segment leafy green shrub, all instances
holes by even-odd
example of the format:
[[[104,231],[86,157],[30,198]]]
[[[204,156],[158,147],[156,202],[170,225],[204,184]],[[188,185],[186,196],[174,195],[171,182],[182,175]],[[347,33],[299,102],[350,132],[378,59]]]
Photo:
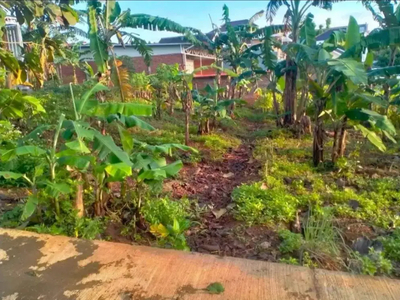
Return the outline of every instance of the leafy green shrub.
[[[300,264],[297,258],[291,257],[287,258],[280,258],[279,261],[281,263],[283,263],[291,265],[300,265]]]
[[[387,228],[391,225],[395,226],[400,225],[400,218],[393,209],[393,200],[385,194],[381,194],[373,192],[356,193],[354,190],[348,189],[341,191],[337,190],[332,192],[330,196],[330,201],[334,206],[335,215],[354,218],[362,220],[368,220],[381,227]],[[350,199],[358,202],[360,206],[356,209],[353,209],[349,204]]]
[[[241,141],[234,137],[224,134],[220,134],[214,133],[208,135],[192,136],[192,140],[196,142],[204,143],[204,145],[210,152],[210,156],[211,160],[216,161],[222,160],[224,154],[231,148],[236,148],[240,145]]]
[[[165,225],[172,224],[174,219],[180,222],[187,219],[189,215],[190,203],[188,199],[184,198],[180,200],[175,201],[168,198],[161,198],[159,199],[150,199],[146,201],[142,207],[141,212],[146,221],[152,224],[158,224],[160,223]]]
[[[291,253],[300,249],[303,243],[303,239],[301,234],[297,234],[292,232],[288,230],[283,230],[279,232],[279,236],[281,240],[281,243],[279,247],[280,252],[284,254],[289,253]]]
[[[400,262],[400,228],[397,228],[390,236],[382,238],[382,242],[384,247],[384,256],[389,259],[398,262]]]
[[[2,214],[0,214],[0,227],[7,228],[15,228],[20,225],[20,218],[22,214],[23,210],[23,206],[21,205],[17,205],[11,210],[7,211]]]
[[[180,250],[189,250],[184,233],[190,226],[190,221],[188,221],[190,204],[188,199],[183,199],[179,201],[174,201],[167,198],[162,198],[160,199],[155,199],[146,201],[141,210],[141,212],[146,221],[151,225],[150,227],[152,234],[158,238],[159,245],[165,247],[171,247]]]
[[[357,253],[352,253],[360,266],[359,270],[362,274],[371,276],[378,275],[391,275],[393,267],[391,261],[385,258],[382,252],[378,252],[371,248],[370,249],[369,254],[364,256]]]
[[[295,218],[298,202],[296,198],[288,193],[284,188],[276,188],[266,189],[261,182],[248,185],[245,184],[233,190],[232,197],[236,205],[235,217],[239,220],[241,220],[251,224],[255,223],[262,224],[278,222],[287,222],[291,221]]]

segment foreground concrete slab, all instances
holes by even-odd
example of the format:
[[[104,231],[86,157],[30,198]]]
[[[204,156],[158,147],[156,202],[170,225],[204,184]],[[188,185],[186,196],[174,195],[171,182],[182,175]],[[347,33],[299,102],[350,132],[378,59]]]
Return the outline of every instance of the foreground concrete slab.
[[[8,230],[0,229],[0,299],[5,300],[34,299],[48,299],[53,300],[64,299],[107,300],[111,299],[164,300],[208,299],[217,300],[223,299],[240,300],[294,299],[298,300],[339,299],[369,300],[400,299],[400,281],[379,277],[355,276],[348,273],[313,270],[306,268],[265,262],[176,251],[98,241],[87,241],[58,236],[40,235],[24,231]],[[226,290],[221,294],[209,294],[205,289],[210,283],[220,282]]]

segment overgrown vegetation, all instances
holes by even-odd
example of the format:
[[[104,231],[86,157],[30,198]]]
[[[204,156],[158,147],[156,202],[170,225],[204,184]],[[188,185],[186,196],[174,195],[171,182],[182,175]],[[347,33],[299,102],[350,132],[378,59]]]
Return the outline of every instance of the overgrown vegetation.
[[[333,1],[293,1],[287,8],[286,24],[260,28],[254,23],[264,12],[258,12],[244,25],[232,27],[228,7],[223,6],[222,28],[213,23],[213,37],[163,18],[122,11],[116,1],[88,1],[86,10],[79,13],[88,18],[90,32],[84,33],[74,26],[80,16],[68,3],[58,7],[53,2],[0,1],[0,36],[5,36],[5,12],[16,15],[19,23],[25,27],[23,57],[16,58],[4,37],[0,51],[0,226],[89,239],[125,239],[139,243],[188,251],[195,250],[272,260],[302,266],[351,271],[371,275],[400,276],[400,176],[397,134],[400,124],[398,113],[400,91],[398,57],[399,42],[392,33],[398,30],[399,5],[386,1],[376,2],[376,9],[367,1],[362,2],[382,26],[364,37],[355,18],[350,18],[346,32],[334,31],[326,41],[317,44],[314,16],[306,11],[311,5],[329,10]],[[215,57],[215,63],[188,72],[179,65],[160,64],[149,74],[136,72],[129,57],[116,57],[112,37],[116,37],[123,46],[127,43],[143,55],[145,65],[150,66],[152,52],[145,41],[122,28],[141,28],[167,30],[182,34],[197,49]],[[74,35],[81,34],[89,39],[93,63],[83,62],[81,44],[68,45],[67,38],[57,28]],[[194,84],[198,73],[212,70],[213,82],[200,89]],[[272,20],[283,1],[269,1],[266,17]],[[68,85],[60,72],[62,64],[73,67],[73,74]],[[78,68],[86,72],[87,80],[79,85],[77,75]],[[11,89],[18,84],[30,85],[29,93]],[[291,36],[289,44],[281,45],[281,34]],[[286,60],[277,61],[276,49],[286,55]],[[246,96],[254,96],[254,106],[242,99]],[[257,86],[263,81],[269,83],[262,88]],[[223,68],[223,61],[229,62],[229,68]]]

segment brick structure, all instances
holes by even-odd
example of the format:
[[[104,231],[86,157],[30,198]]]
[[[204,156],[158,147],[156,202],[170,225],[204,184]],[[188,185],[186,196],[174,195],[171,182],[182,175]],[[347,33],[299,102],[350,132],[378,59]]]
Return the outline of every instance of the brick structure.
[[[147,67],[142,57],[134,57],[132,58],[134,63],[135,71],[137,72],[141,72],[145,71],[146,72],[151,71],[148,73],[154,73],[159,65],[163,63],[168,65],[179,64],[180,68],[183,69],[184,67],[184,59],[182,54],[168,54],[164,55],[157,55],[152,57],[150,68]]]

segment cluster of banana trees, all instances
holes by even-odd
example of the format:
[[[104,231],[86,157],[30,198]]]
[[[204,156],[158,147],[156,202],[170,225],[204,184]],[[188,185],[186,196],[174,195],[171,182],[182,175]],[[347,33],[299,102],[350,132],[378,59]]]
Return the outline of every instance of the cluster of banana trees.
[[[370,1],[363,1],[367,8],[373,12],[374,16],[381,24],[382,28],[374,30],[367,36],[362,35],[356,20],[351,16],[348,26],[347,32],[334,31],[325,43],[317,44],[316,39],[317,32],[312,14],[305,12],[312,6],[318,6],[330,10],[333,1],[270,1],[267,8],[267,16],[270,20],[276,13],[279,7],[286,6],[287,10],[285,17],[287,22],[283,28],[279,26],[269,26],[262,28],[259,37],[261,43],[249,47],[248,53],[261,59],[266,69],[261,70],[258,66],[240,77],[265,73],[269,78],[269,88],[274,96],[274,110],[277,116],[277,124],[281,124],[280,120],[282,110],[274,95],[283,89],[284,124],[298,125],[306,112],[313,112],[314,128],[313,161],[315,166],[324,161],[324,145],[326,138],[325,123],[328,118],[334,125],[333,139],[334,138],[331,158],[334,162],[345,153],[347,130],[352,126],[363,134],[370,142],[382,151],[386,148],[380,137],[396,142],[393,137],[397,132],[387,116],[388,111],[397,112],[399,90],[397,77],[400,69],[398,66],[393,66],[396,52],[399,45],[399,40],[394,33],[399,31],[399,5],[395,10],[391,1],[376,1],[380,12],[374,11]],[[389,67],[373,69],[373,51],[389,47],[390,51]],[[289,28],[291,32],[292,43],[281,45],[272,37],[275,32],[283,32]],[[278,62],[272,48],[280,48],[286,55],[286,61]],[[333,58],[333,51],[339,49],[342,53],[339,57]],[[300,101],[296,102],[299,94]]]
[[[27,199],[22,216],[22,221],[29,221],[34,215],[41,219],[43,214],[48,215],[54,213],[54,217],[60,217],[63,212],[63,201],[69,202],[71,195],[75,193],[75,207],[80,217],[88,213],[98,216],[102,216],[106,213],[111,197],[109,191],[110,183],[119,182],[125,187],[127,178],[135,182],[137,190],[142,184],[154,184],[178,173],[183,164],[180,160],[168,164],[164,156],[171,156],[174,149],[179,149],[185,151],[195,151],[194,149],[178,144],[148,145],[134,139],[127,129],[137,126],[147,130],[155,130],[152,126],[141,120],[138,116],[148,116],[152,114],[152,109],[150,105],[127,103],[101,103],[91,98],[95,93],[109,89],[99,82],[79,99],[75,99],[72,93],[72,103],[74,110],[74,119],[67,119],[62,113],[57,124],[43,124],[13,144],[1,148],[0,155],[2,163],[9,163],[24,156],[35,157],[35,166],[31,173],[25,174],[3,171],[0,175],[7,179],[24,179],[31,188],[33,193]],[[95,128],[99,119],[104,120],[111,126],[117,126],[122,148],[117,145],[112,137],[108,135],[104,135]],[[95,200],[91,207],[84,207],[84,192],[91,184],[93,188],[91,198]],[[49,147],[38,146],[37,142],[45,131],[53,137]],[[44,113],[43,109],[35,98],[29,97],[30,106]],[[15,111],[2,110],[1,115],[5,117],[21,115]],[[126,189],[122,189],[121,198],[125,197]],[[136,209],[141,205],[139,200]],[[65,180],[70,177],[74,180]]]

